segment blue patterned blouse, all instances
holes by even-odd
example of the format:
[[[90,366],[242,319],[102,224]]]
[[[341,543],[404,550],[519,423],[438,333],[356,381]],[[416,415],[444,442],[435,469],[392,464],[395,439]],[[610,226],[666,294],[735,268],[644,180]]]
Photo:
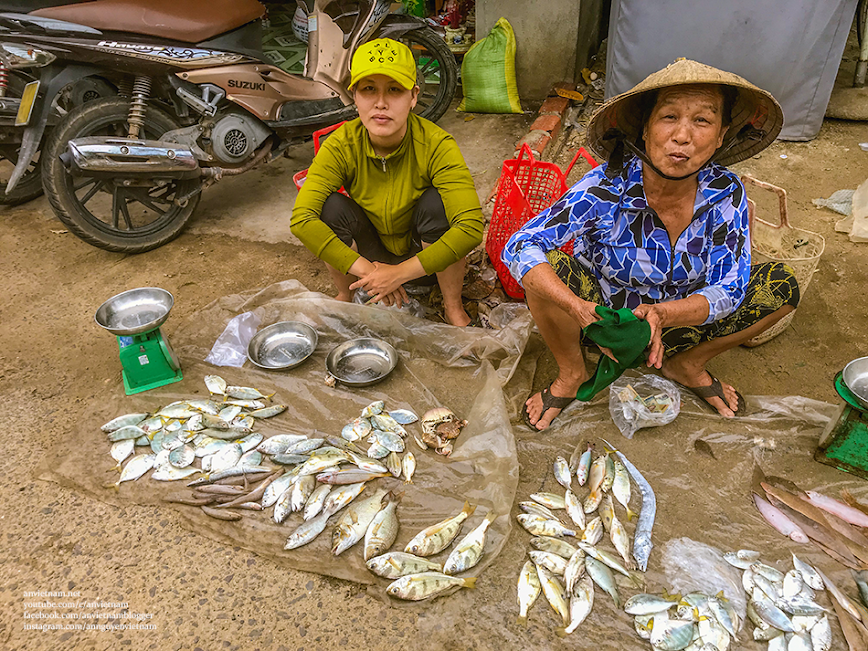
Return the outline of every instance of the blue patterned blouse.
[[[708,165],[699,172],[693,220],[672,246],[665,226],[646,200],[642,183],[642,163],[635,157],[622,175],[610,180],[605,175],[605,164],[588,173],[557,202],[531,220],[510,238],[502,253],[502,259],[518,282],[532,267],[546,262],[546,252],[556,249],[575,238],[574,256],[598,278],[607,307],[633,309],[642,303],[666,302],[698,294],[707,298],[710,308],[707,324],[731,314],[743,300],[750,273],[750,253],[747,202],[743,186],[735,174],[716,164]]]

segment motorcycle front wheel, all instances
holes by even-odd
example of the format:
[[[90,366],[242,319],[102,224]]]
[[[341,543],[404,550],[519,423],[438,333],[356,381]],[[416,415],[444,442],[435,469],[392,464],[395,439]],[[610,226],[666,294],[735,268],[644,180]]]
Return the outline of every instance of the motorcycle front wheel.
[[[69,140],[90,136],[127,137],[129,100],[115,97],[91,101],[70,111],[54,129],[43,150],[43,183],[46,195],[59,219],[77,236],[92,245],[110,251],[126,253],[140,253],[154,249],[176,238],[181,232],[198,204],[200,180],[146,179],[78,177],[70,174],[58,157],[67,150]],[[158,140],[163,133],[179,127],[167,114],[150,105],[146,113],[142,139]]]
[[[458,67],[453,54],[441,36],[432,29],[427,27],[409,31],[399,37],[400,41],[409,47],[416,61],[417,71],[417,85],[421,87],[414,112],[434,123],[445,114],[456,92],[458,79]]]

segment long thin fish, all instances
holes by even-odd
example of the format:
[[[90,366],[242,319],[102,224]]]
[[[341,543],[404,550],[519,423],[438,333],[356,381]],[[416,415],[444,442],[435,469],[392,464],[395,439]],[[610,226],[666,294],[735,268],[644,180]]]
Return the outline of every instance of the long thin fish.
[[[650,485],[637,468],[619,451],[609,443],[603,440],[615,453],[621,461],[639,488],[642,496],[642,505],[636,526],[633,544],[633,556],[642,572],[646,571],[648,560],[653,546],[651,535],[656,515],[656,497]]]

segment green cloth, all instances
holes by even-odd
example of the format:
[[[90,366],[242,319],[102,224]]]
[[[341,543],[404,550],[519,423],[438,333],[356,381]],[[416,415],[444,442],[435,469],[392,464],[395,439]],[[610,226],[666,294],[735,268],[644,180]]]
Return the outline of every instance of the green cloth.
[[[647,321],[639,319],[628,309],[614,310],[608,307],[597,305],[595,311],[601,319],[583,328],[583,334],[601,347],[610,349],[618,362],[605,355],[601,355],[594,375],[580,386],[575,398],[581,401],[588,401],[618,378],[626,369],[638,367],[644,359],[644,351],[650,342],[651,330],[650,325]]]
[[[456,143],[450,134],[426,119],[410,113],[407,132],[397,150],[382,158],[375,154],[366,129],[358,118],[344,124],[325,140],[309,169],[292,211],[291,231],[315,255],[342,273],[346,273],[360,255],[339,240],[335,234],[320,218],[322,207],[328,197],[342,186],[365,212],[387,250],[399,256],[410,251],[412,215],[422,193],[432,186],[438,189],[450,227],[440,239],[416,255],[428,275],[442,271],[465,256],[482,241],[484,221],[474,182]]]

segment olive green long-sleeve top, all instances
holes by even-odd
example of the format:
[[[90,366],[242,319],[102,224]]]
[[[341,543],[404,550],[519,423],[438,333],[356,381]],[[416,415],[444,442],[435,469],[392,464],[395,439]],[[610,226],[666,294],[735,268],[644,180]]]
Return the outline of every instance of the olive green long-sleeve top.
[[[320,219],[322,207],[328,197],[342,186],[365,212],[388,250],[397,255],[405,255],[411,248],[411,220],[414,209],[423,192],[431,186],[437,188],[443,201],[450,228],[439,240],[417,254],[426,274],[440,272],[463,257],[481,242],[484,222],[473,180],[455,141],[447,132],[430,122],[411,113],[409,117],[407,133],[395,151],[384,157],[375,155],[367,131],[358,118],[346,123],[325,140],[308,171],[306,180],[298,194],[292,213],[291,230],[310,251],[342,273],[346,273],[360,255],[338,239],[334,232]]]

